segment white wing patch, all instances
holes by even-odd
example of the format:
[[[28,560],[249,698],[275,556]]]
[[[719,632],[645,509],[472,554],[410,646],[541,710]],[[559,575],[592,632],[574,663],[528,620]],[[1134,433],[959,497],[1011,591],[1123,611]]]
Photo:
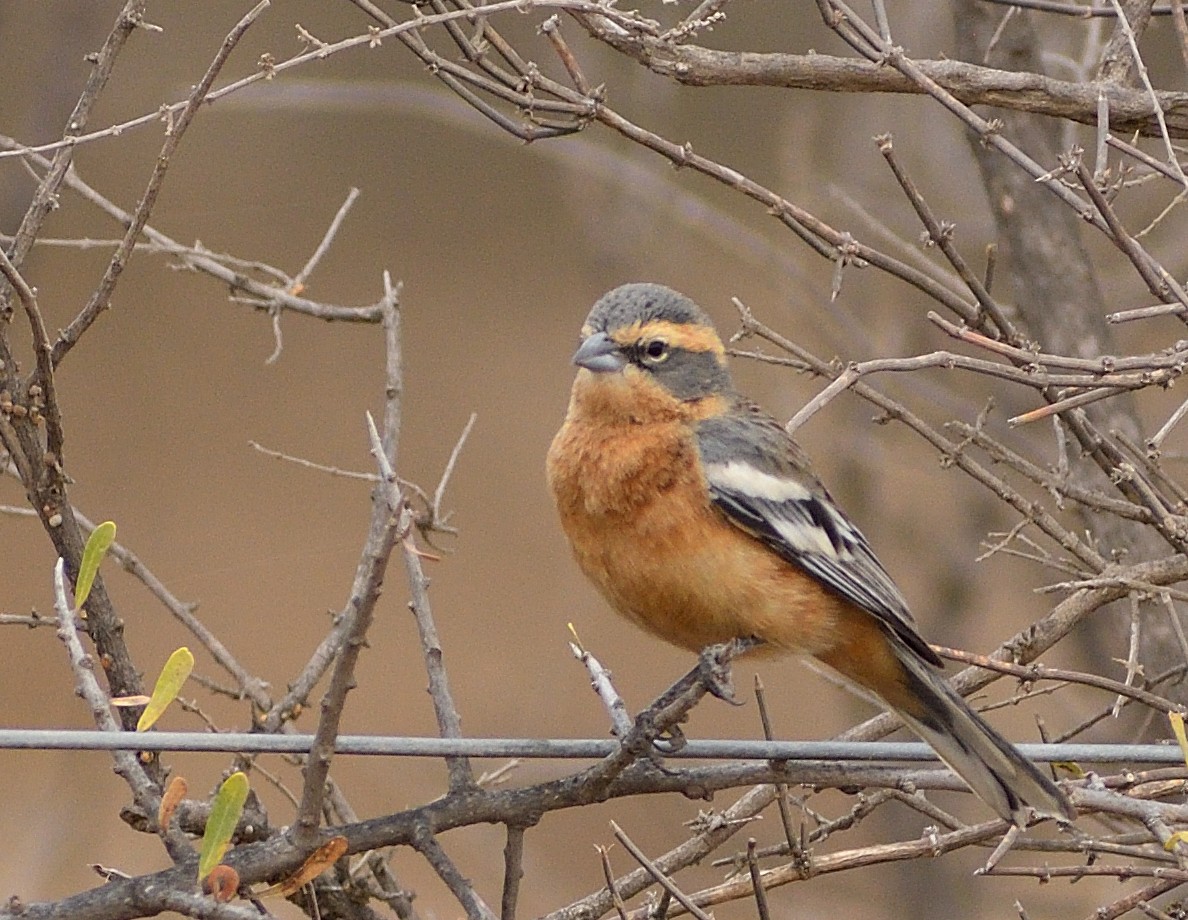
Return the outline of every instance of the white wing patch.
[[[782,518],[771,521],[776,531],[794,549],[802,553],[819,555],[837,559],[842,555],[849,557],[849,552],[839,554],[828,534],[811,520],[801,519],[793,520]]]
[[[774,503],[781,503],[785,501],[805,501],[812,497],[810,491],[801,483],[795,480],[766,473],[745,462],[736,460],[725,463],[706,464],[706,475],[715,485],[757,499]]]
[[[840,553],[830,535],[813,517],[808,505],[812,503],[829,515],[835,526],[848,535],[852,528],[829,508],[818,503],[816,498],[804,484],[795,479],[773,475],[742,461],[735,460],[725,463],[707,464],[706,471],[709,481],[717,488],[731,493],[753,503],[766,503],[778,508],[783,505],[784,512],[769,516],[768,523],[790,547],[800,553],[818,555],[836,560],[840,555],[851,556],[846,546]]]

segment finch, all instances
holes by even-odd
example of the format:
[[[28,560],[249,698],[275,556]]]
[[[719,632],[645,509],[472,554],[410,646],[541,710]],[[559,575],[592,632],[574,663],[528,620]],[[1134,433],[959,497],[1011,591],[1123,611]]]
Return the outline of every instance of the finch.
[[[738,638],[759,639],[765,648],[808,658],[839,675],[848,687],[893,711],[1000,816],[1023,826],[1030,807],[1039,813],[1071,820],[1076,815],[1063,792],[968,706],[941,676],[942,661],[919,634],[905,599],[863,536],[814,475],[805,454],[778,422],[735,391],[721,340],[707,315],[687,297],[656,284],[627,284],[604,295],[588,314],[573,361],[578,366],[566,417],[547,454],[547,481],[578,565],[616,611],[650,633],[691,652]]]

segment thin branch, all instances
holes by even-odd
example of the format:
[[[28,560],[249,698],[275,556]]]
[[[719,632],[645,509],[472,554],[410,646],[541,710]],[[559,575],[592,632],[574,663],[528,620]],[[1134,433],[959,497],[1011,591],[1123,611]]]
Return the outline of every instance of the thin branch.
[[[1023,339],[1001,307],[969,267],[952,242],[952,226],[939,221],[895,154],[891,135],[881,135],[875,139],[880,151],[926,230],[930,241],[939,248],[975,299],[983,312],[990,318],[1002,338],[1015,345],[1019,345]]]
[[[1142,165],[1166,178],[1179,184],[1178,172],[1141,149],[1120,138],[1110,135],[1106,140],[1108,145],[1139,161]]]
[[[974,320],[977,312],[967,301],[924,272],[858,241],[848,234],[837,230],[803,209],[731,168],[694,152],[686,145],[676,144],[627,119],[600,102],[596,107],[595,118],[630,140],[663,156],[679,168],[689,168],[712,178],[759,203],[818,254],[830,260],[872,265],[904,281],[952,311],[968,323]]]
[[[1057,0],[980,0],[984,2],[1007,6],[1013,9],[1028,10],[1051,13],[1082,19],[1099,18],[1110,19],[1117,16],[1117,9],[1093,4],[1068,3]],[[1151,16],[1165,16],[1171,14],[1171,6],[1152,7]]]
[[[1170,9],[1183,63],[1188,67],[1188,20],[1185,16],[1183,0],[1171,0]]]
[[[408,531],[410,513],[399,497],[394,479],[380,436],[368,414],[367,418],[373,451],[383,479],[373,498],[370,528],[346,610],[346,628],[338,652],[329,690],[324,698],[314,743],[309,756],[300,808],[294,821],[295,841],[310,848],[315,844],[326,780],[348,692],[355,686],[354,673],[359,654],[364,647],[390,555],[401,535]]]
[[[245,292],[255,299],[252,305],[257,309],[268,310],[276,306],[287,310],[327,321],[375,323],[381,320],[381,304],[353,307],[321,303],[293,295],[285,289],[251,278],[239,269],[259,265],[231,259],[223,255],[184,245],[146,224],[142,229],[143,235],[164,251],[178,256],[185,267],[202,272],[228,285],[232,290]],[[133,221],[133,215],[119,207],[83,181],[76,170],[71,170],[62,183],[126,227]],[[23,150],[22,146],[11,138],[0,135],[0,147],[10,150]],[[35,154],[27,154],[28,159],[41,167],[48,167],[49,161]],[[274,277],[279,274],[278,270],[268,267],[268,273]]]
[[[812,868],[812,877],[867,866],[928,856],[934,857],[999,837],[1006,829],[1005,821],[998,820],[981,823],[943,834],[930,834],[918,839],[879,844],[815,856]],[[740,876],[689,895],[691,900],[700,909],[750,896],[753,890],[750,876]],[[762,873],[763,886],[768,890],[787,884],[807,880],[799,865],[790,864],[769,869]],[[646,910],[636,910],[629,913],[629,920],[647,920]],[[668,916],[678,916],[685,911],[673,910]]]
[[[1112,433],[1116,441],[1142,469],[1145,474],[1163,493],[1155,510],[1155,521],[1175,524],[1167,520],[1167,514],[1188,505],[1188,489],[1170,476],[1158,461],[1158,455],[1134,442],[1129,435],[1119,429]],[[1119,458],[1117,469],[1122,470],[1124,458]]]
[[[67,120],[62,140],[53,145],[55,152],[52,161],[44,160],[47,172],[40,183],[16,233],[9,255],[14,265],[20,268],[39,234],[46,217],[56,206],[60,186],[72,163],[74,150],[97,102],[113,71],[117,59],[128,39],[142,22],[146,0],[128,0],[121,9],[111,30],[94,60],[94,65],[76,105]],[[6,297],[0,297],[0,315],[6,314]]]
[[[618,891],[617,884],[609,857],[609,847],[595,844],[595,849],[599,854],[608,892],[609,892],[612,904],[620,920],[627,920],[627,909],[624,901]],[[666,909],[660,916],[664,918],[667,914]]]
[[[417,41],[409,36],[435,25],[473,18],[474,12],[470,9],[453,10],[438,14],[420,14],[404,22],[398,22],[372,4],[366,3],[367,10],[385,23],[384,28],[349,37],[268,65],[249,75],[208,93],[202,101],[208,105],[259,82],[272,79],[291,70],[324,60],[333,55],[347,50],[378,48],[386,38],[395,37],[409,44]],[[14,143],[7,152],[0,152],[0,160],[9,158],[48,153],[126,134],[132,130],[158,122],[162,118],[173,118],[187,106],[188,100],[165,105],[156,110],[100,130],[68,137],[60,141],[36,145]],[[484,15],[494,15],[507,12],[524,13],[532,9],[559,9],[600,15],[614,22],[646,27],[649,22],[633,13],[621,11],[587,0],[498,0],[483,7]],[[144,3],[129,3],[129,7],[142,7]],[[358,6],[364,5],[354,0],[350,0]]]
[[[1170,433],[1183,419],[1188,412],[1188,400],[1184,400],[1168,419],[1152,437],[1147,440],[1146,445],[1149,451],[1157,453],[1163,442]]]
[[[1056,176],[1044,168],[1002,134],[999,121],[986,119],[974,112],[966,102],[952,93],[903,52],[902,48],[886,43],[841,0],[821,0],[839,12],[845,21],[860,31],[876,51],[870,56],[882,66],[888,64],[912,81],[967,126],[981,142],[1001,153],[1077,213],[1100,229],[1105,229],[1101,218],[1089,211],[1082,199],[1058,181]],[[1097,100],[1094,92],[1093,105],[1093,117],[1089,124],[1097,124]]]
[[[1035,521],[1037,527],[1093,571],[1102,571],[1107,564],[1104,558],[1034,502],[1024,497],[981,465],[973,461],[958,443],[949,440],[901,404],[858,380],[851,386],[855,393],[877,407],[889,417],[901,421],[931,444],[944,456],[1024,516]],[[787,352],[810,367],[815,374],[832,379],[840,374],[830,363],[822,360],[757,320],[749,310],[736,299],[735,303],[740,312],[744,335],[754,334]]]
[[[1128,687],[1132,687],[1141,671],[1140,657],[1141,633],[1141,613],[1139,597],[1131,595],[1129,599],[1130,613],[1130,623],[1128,649],[1125,665],[1126,669],[1124,684]],[[1120,713],[1123,703],[1127,696],[1119,694],[1116,698],[1113,710],[1114,718]]]
[[[355,665],[366,639],[389,560],[397,541],[407,534],[411,516],[399,493],[393,468],[398,444],[402,393],[400,343],[397,319],[385,320],[387,355],[387,384],[385,388],[384,432],[381,436],[368,412],[367,423],[371,448],[381,479],[373,494],[369,529],[348,601],[339,625],[331,631],[330,644],[322,652],[327,662],[336,655],[337,661],[319,720],[315,744],[309,756],[301,803],[295,822],[295,842],[309,850],[315,845],[326,782],[347,694],[354,685]],[[384,316],[398,317],[397,292],[385,273]],[[268,717],[277,717],[278,707],[274,706]]]
[[[792,826],[792,820],[788,803],[788,787],[783,784],[777,784],[777,805],[789,853],[796,854],[800,848],[800,841]],[[754,678],[754,684],[755,696],[765,740],[770,741],[774,738],[771,722],[766,703],[766,699],[763,683],[757,673]],[[748,847],[749,856],[753,849],[749,842]]]
[[[379,481],[379,477],[377,473],[354,471],[319,463],[300,457],[292,455],[266,447],[253,440],[249,440],[248,444],[253,449],[266,456],[293,464],[297,466],[327,474],[331,476],[375,483]]]
[[[1010,851],[1017,842],[1021,833],[1019,826],[1011,826],[1007,831],[979,871],[982,874],[990,874],[993,870]]]
[[[748,867],[759,920],[770,920],[770,912],[764,887],[762,883],[761,871],[756,856],[757,842],[755,838],[749,838],[747,842],[747,855]]]
[[[1132,911],[1141,903],[1152,900],[1181,886],[1182,882],[1172,879],[1168,879],[1155,882],[1136,891],[1130,892],[1107,905],[1100,906],[1089,915],[1085,920],[1114,920]]]
[[[414,616],[422,646],[422,652],[429,678],[429,691],[442,738],[458,738],[462,737],[461,720],[453,700],[443,662],[443,655],[436,629],[428,596],[428,579],[424,573],[419,552],[408,535],[402,541],[402,552],[411,593],[409,607]],[[456,756],[445,758],[451,791],[459,792],[476,787],[473,772],[467,757]]]
[[[472,430],[477,419],[477,413],[472,413],[457,440],[453,448],[434,492],[431,508],[431,521],[436,522],[444,522],[446,517],[443,513],[441,507],[446,488],[452,476],[462,450]]]
[[[632,728],[633,723],[624,701],[614,686],[610,671],[603,666],[600,661],[575,640],[570,645],[572,653],[586,668],[590,678],[591,687],[602,702],[609,715],[613,734],[620,739],[627,737]]]
[[[1150,98],[1157,99],[1156,91],[1151,82],[1149,74],[1138,46],[1138,37],[1119,0],[1109,0],[1116,13],[1117,28],[1124,37],[1131,59],[1133,69],[1137,72],[1145,90]],[[1188,178],[1180,167],[1174,146],[1169,135],[1166,120],[1161,107],[1156,102],[1153,112],[1159,127],[1159,135],[1163,140],[1168,156],[1168,165],[1176,172],[1182,186],[1188,190]],[[1147,4],[1147,9],[1143,10],[1143,4],[1133,4],[1138,13],[1136,17],[1145,29],[1149,19],[1149,9],[1151,4]],[[1105,79],[1109,79],[1109,75],[1103,74]]]
[[[123,569],[139,581],[163,606],[180,623],[205,647],[215,662],[235,680],[238,691],[249,698],[261,710],[266,711],[270,704],[265,683],[250,673],[218,638],[195,615],[196,605],[179,600],[133,551],[119,541],[114,541],[107,551]],[[96,526],[94,522],[75,508],[74,515],[83,531],[89,534]]]
[[[110,700],[97,681],[92,657],[85,652],[78,635],[79,630],[74,610],[67,597],[64,560],[59,558],[55,564],[53,576],[54,604],[58,622],[57,637],[64,643],[76,682],[76,692],[88,705],[92,719],[102,733],[125,734],[112,713]],[[112,754],[115,772],[127,783],[137,805],[148,814],[155,815],[160,802],[160,789],[148,774],[134,752],[129,750],[114,750]],[[176,827],[157,828],[174,863],[183,863],[193,857],[193,851],[185,835]]]
[[[1019,866],[999,867],[987,875],[996,876],[1017,876],[1034,878],[1046,881],[1058,878],[1068,878],[1079,879],[1091,877],[1107,877],[1122,880],[1134,878],[1148,878],[1173,880],[1178,884],[1188,883],[1188,872],[1174,868],[1159,866],[1153,867],[1134,865],[1095,864],[1091,865],[1057,866],[1049,867]]]
[[[319,244],[310,258],[294,278],[292,285],[293,293],[299,293],[314,270],[328,251],[349,212],[360,193],[358,188],[352,187],[349,191],[347,197],[337,212]]]
[[[1132,263],[1151,291],[1157,297],[1169,301],[1173,298],[1183,306],[1188,307],[1188,291],[1155,260],[1145,250],[1124,227],[1113,208],[1097,186],[1084,162],[1078,156],[1074,171],[1108,228],[1109,236]]]
[[[1180,614],[1173,599],[1169,592],[1160,592],[1159,600],[1167,613],[1181,653],[1184,657],[1184,661],[1188,665],[1188,639],[1181,621]]]
[[[611,820],[610,825],[616,838],[627,850],[664,889],[669,895],[686,909],[697,920],[710,920],[710,917],[706,914],[662,871],[656,865],[630,838],[615,822]]]
[[[1131,675],[1126,682],[1116,681],[1096,674],[1057,668],[1050,668],[1039,664],[1019,665],[956,649],[933,645],[933,649],[943,658],[1013,676],[1029,683],[1041,680],[1057,681],[1088,686],[1139,702],[1157,711],[1166,713],[1183,711],[1183,706],[1134,685]]]
[[[226,61],[247,30],[270,4],[270,0],[260,0],[229,32],[204,75],[192,92],[175,120],[171,121],[152,173],[135,212],[128,224],[121,245],[112,256],[102,278],[83,309],[59,335],[52,352],[52,364],[56,367],[84,333],[110,304],[111,295],[154,206],[168,168],[181,140]]]
[[[1145,901],[1140,901],[1137,906],[1150,920],[1176,920],[1170,914],[1153,906]]]
[[[1092,509],[1103,511],[1116,516],[1149,524],[1156,518],[1148,508],[1103,492],[1080,485],[1058,466],[1054,471],[1043,468],[1010,449],[986,433],[981,426],[960,422],[950,422],[946,428],[962,436],[965,442],[976,446],[985,451],[996,462],[1005,464],[1056,497],[1059,505],[1066,498]],[[1029,522],[1023,517],[1011,532],[1012,537],[1017,533],[1017,528]]]
[[[1012,417],[1008,419],[1008,424],[1014,427],[1031,423],[1054,416],[1119,395],[1127,391],[1121,387],[1101,387],[1090,391],[1078,393],[1074,395],[1059,399],[1046,405]]]
[[[1160,303],[1151,306],[1113,312],[1106,315],[1107,323],[1117,324],[1170,315],[1184,316],[1186,309],[1182,303]]]
[[[61,512],[54,504],[39,502],[32,496],[53,494],[63,490],[63,430],[48,336],[36,294],[7,255],[0,249],[0,273],[18,296],[29,323],[38,372],[26,382],[17,382],[16,368],[8,355],[7,336],[0,333],[0,368],[16,390],[15,396],[6,388],[0,412],[13,417],[12,421],[5,419],[0,438],[13,459],[27,493],[40,513],[44,525],[52,531],[64,521]],[[44,425],[46,430],[44,451],[36,429]]]
[[[1084,385],[1099,384],[1103,380],[1117,385],[1120,381],[1106,379],[1108,375],[1118,372],[1138,372],[1157,369],[1169,369],[1181,375],[1188,366],[1188,349],[1174,346],[1159,352],[1135,356],[1116,357],[1105,355],[1095,358],[1086,358],[1042,352],[1033,348],[1021,348],[990,338],[975,331],[957,325],[930,311],[926,318],[952,337],[1007,358],[1021,368],[1056,368],[1069,371],[1079,371],[1094,375],[1093,381]]]
[[[506,828],[506,841],[504,851],[504,871],[501,901],[500,920],[515,920],[521,880],[524,874],[523,864],[525,827],[521,825],[509,824]]]
[[[413,845],[426,859],[464,909],[469,920],[496,920],[495,914],[475,891],[469,879],[465,878],[445,852],[427,827],[421,827],[417,832]]]

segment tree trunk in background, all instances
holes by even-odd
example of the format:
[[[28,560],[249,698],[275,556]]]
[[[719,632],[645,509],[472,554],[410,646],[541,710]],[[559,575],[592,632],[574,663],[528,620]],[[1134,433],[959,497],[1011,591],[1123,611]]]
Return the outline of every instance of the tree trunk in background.
[[[1083,223],[1076,214],[992,148],[970,135],[970,142],[996,222],[1000,274],[1010,278],[1013,298],[1024,328],[1044,351],[1086,357],[1114,354],[1118,350],[1104,315],[1109,311],[1082,239]],[[971,0],[956,0],[956,48],[961,60],[1020,71],[1044,72],[1032,14],[1018,9],[997,38],[987,60],[987,46],[1004,18],[1003,8]],[[1059,122],[1017,112],[999,111],[995,115],[1004,123],[1002,132],[1040,164],[1055,167],[1062,149]],[[1121,605],[1113,605],[1110,616],[1097,618],[1079,634],[1079,646],[1097,670],[1110,671],[1109,659],[1126,658],[1130,612]],[[1105,549],[1125,547],[1128,561],[1152,558],[1168,550],[1152,530],[1112,516],[1085,514],[1085,523]],[[1166,617],[1152,606],[1143,610],[1141,659],[1148,674],[1155,674],[1183,658]],[[1087,406],[1086,414],[1103,435],[1117,430],[1142,443],[1134,402],[1127,394]],[[1071,476],[1087,478],[1100,487],[1104,479],[1099,467],[1075,453],[1076,441],[1069,435]]]

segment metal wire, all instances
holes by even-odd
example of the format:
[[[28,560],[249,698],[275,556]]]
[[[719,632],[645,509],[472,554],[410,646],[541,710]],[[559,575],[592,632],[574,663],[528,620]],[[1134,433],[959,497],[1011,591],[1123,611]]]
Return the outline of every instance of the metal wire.
[[[57,730],[0,729],[0,750],[116,750],[243,753],[308,753],[313,741],[313,735],[270,735],[250,733],[152,732],[145,733]],[[545,739],[401,737],[362,735],[342,735],[334,742],[338,754],[411,757],[469,756],[474,758],[573,759],[597,760],[616,752],[618,743],[609,739]],[[682,749],[662,754],[673,759],[802,761],[809,760],[846,761],[937,761],[937,756],[926,744],[914,742],[763,741],[749,740],[689,740]],[[1185,757],[1177,745],[1141,744],[1033,744],[1015,745],[1024,756],[1039,762],[1074,761],[1080,763],[1185,764]]]

